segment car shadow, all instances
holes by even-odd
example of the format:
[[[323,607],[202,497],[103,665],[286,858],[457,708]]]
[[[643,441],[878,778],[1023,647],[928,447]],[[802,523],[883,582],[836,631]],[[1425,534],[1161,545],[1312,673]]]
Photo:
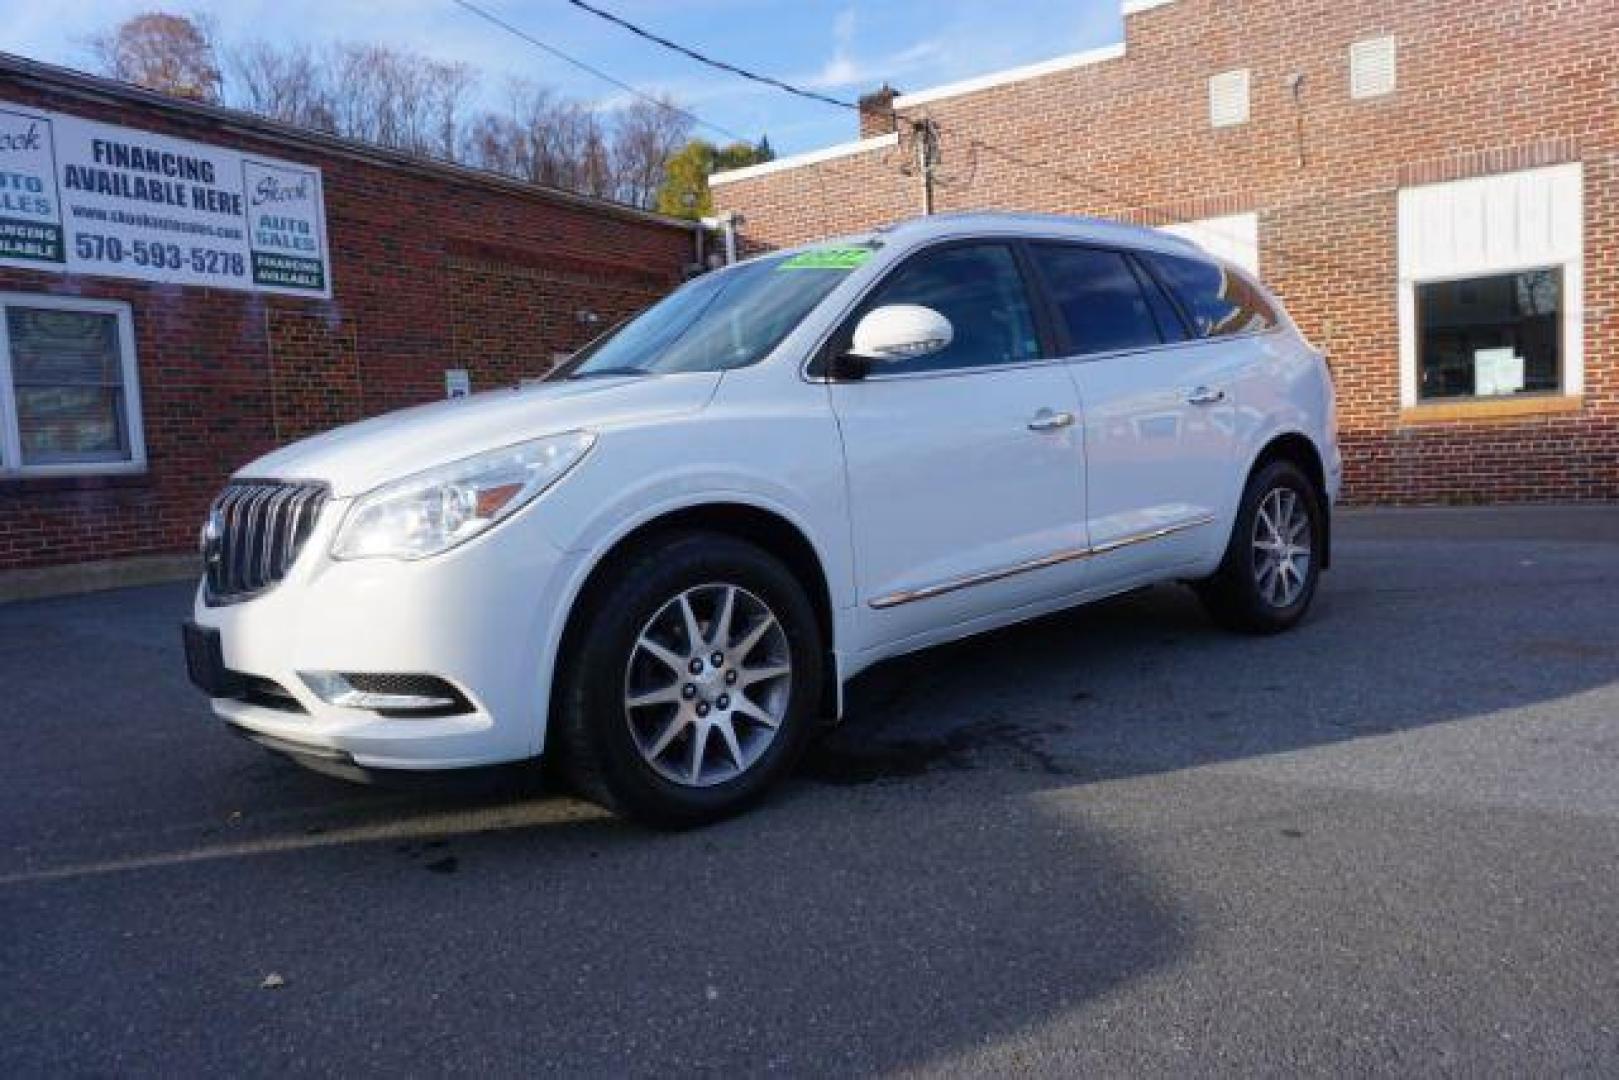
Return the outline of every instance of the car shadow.
[[[805,781],[855,786],[943,771],[1011,768],[1061,784],[1137,776],[1290,752],[1483,716],[1554,700],[1619,681],[1619,644],[1609,598],[1619,590],[1619,534],[1589,529],[1552,541],[1532,540],[1520,521],[1505,540],[1487,533],[1468,515],[1447,535],[1444,518],[1424,520],[1420,532],[1402,515],[1388,529],[1360,527],[1350,535],[1307,620],[1289,634],[1253,638],[1215,628],[1188,589],[1166,585],[890,661],[855,679],[848,689],[845,721],[813,747],[800,772]]]

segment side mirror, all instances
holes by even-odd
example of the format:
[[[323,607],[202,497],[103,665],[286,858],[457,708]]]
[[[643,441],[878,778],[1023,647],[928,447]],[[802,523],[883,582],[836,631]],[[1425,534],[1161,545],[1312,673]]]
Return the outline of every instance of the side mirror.
[[[880,307],[866,314],[857,324],[847,355],[856,359],[881,363],[917,358],[937,353],[950,345],[954,335],[950,321],[936,310],[920,305],[896,304]]]

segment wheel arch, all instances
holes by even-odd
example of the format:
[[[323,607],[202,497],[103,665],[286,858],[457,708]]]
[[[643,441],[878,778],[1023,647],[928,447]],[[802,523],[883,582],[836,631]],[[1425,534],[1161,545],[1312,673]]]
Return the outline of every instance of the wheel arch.
[[[779,559],[803,586],[817,617],[826,665],[821,694],[822,715],[837,715],[840,689],[835,647],[836,629],[835,607],[823,557],[805,530],[779,511],[746,502],[723,500],[667,508],[634,525],[613,540],[594,560],[569,601],[568,612],[552,658],[551,715],[555,716],[556,696],[562,683],[559,669],[585,627],[584,615],[594,595],[610,580],[613,570],[663,536],[685,531],[704,530],[718,532],[751,543]]]
[[[1273,461],[1280,460],[1290,461],[1302,469],[1315,485],[1323,527],[1323,545],[1321,569],[1325,570],[1331,566],[1332,546],[1332,517],[1324,461],[1319,449],[1310,437],[1299,431],[1285,431],[1272,436],[1259,451],[1245,477],[1245,484],[1262,468]]]

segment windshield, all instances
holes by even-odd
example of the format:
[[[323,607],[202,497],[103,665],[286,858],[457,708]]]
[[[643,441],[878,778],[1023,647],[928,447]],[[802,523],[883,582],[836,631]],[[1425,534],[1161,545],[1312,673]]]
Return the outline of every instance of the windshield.
[[[701,276],[584,348],[557,372],[556,377],[571,378],[628,374],[660,374],[726,370],[754,364],[768,354],[848,273],[866,261],[874,250],[869,245],[818,249],[754,260],[730,270]]]

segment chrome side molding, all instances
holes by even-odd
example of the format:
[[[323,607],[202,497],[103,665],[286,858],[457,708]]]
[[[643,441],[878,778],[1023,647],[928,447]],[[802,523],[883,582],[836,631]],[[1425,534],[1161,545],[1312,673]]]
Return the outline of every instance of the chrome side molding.
[[[1205,515],[1187,521],[1142,532],[1092,546],[1089,550],[1092,555],[1107,553],[1121,548],[1156,539],[1213,523],[1215,519],[1214,515]]]
[[[1004,579],[1009,577],[1107,553],[1213,523],[1215,519],[1212,514],[1081,548],[1065,549],[1008,566],[934,584],[897,592],[873,599],[868,603],[871,608],[881,610]]]

